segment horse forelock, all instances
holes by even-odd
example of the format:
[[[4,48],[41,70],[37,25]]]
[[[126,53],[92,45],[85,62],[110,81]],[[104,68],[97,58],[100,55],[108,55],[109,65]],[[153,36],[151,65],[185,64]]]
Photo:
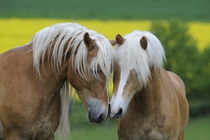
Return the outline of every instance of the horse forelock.
[[[89,68],[93,70],[93,71],[97,71],[98,64],[108,80],[111,74],[110,69],[113,62],[113,54],[114,52],[111,45],[107,39],[103,36],[93,31],[79,25],[80,24],[68,23],[60,23],[43,29],[35,34],[32,39],[33,49],[33,63],[36,71],[40,74],[40,67],[44,60],[46,54],[52,52],[52,55],[49,56],[50,60],[52,60],[52,68],[56,71],[60,69],[62,65],[62,60],[65,59],[69,51],[71,50],[71,57],[75,56],[75,58],[72,62],[73,69],[77,71],[79,75],[86,79],[88,79],[89,74],[85,71],[87,59],[87,48],[84,43],[83,38],[85,32],[88,32],[90,36],[96,43],[98,47],[98,51],[95,58],[91,62]],[[98,74],[94,73],[95,77],[99,78]],[[66,47],[67,44],[67,49]]]
[[[105,39],[106,38],[100,35],[99,37],[98,35],[98,39],[95,39],[96,43],[98,47],[97,57],[96,55],[96,57],[92,59],[90,66],[90,67],[94,73],[95,77],[100,78],[96,72],[97,72],[97,69],[99,65],[102,71],[105,75],[108,80],[111,76],[111,68],[113,64],[114,60],[114,52],[111,44],[110,44],[109,40]]]
[[[147,81],[151,74],[150,73],[150,69],[152,66],[156,70],[160,69],[162,66],[165,59],[164,49],[163,48],[160,42],[155,35],[147,31],[143,32],[139,31],[135,31],[129,34],[128,34],[124,37],[125,41],[122,45],[118,46],[117,47],[116,56],[116,60],[119,64],[121,69],[130,71],[130,70],[134,69],[137,75],[136,75],[139,81],[146,85]],[[147,46],[146,50],[142,48],[140,44],[140,39],[144,36],[147,40]]]

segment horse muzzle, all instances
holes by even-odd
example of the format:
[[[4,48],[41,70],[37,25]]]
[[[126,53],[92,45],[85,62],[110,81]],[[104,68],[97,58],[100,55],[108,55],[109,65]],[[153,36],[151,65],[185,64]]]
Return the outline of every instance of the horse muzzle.
[[[120,108],[116,111],[112,111],[110,105],[109,106],[109,117],[115,119],[121,118],[123,113],[123,112],[122,108]]]
[[[100,123],[105,120],[106,116],[105,113],[97,113],[94,111],[90,109],[88,109],[88,118],[91,123]]]

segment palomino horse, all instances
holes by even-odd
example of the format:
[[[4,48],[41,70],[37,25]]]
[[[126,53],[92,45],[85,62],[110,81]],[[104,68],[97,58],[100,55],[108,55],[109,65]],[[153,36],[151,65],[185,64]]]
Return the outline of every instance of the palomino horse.
[[[114,90],[110,105],[110,118],[120,118],[118,130],[118,136],[120,140],[183,140],[184,136],[184,129],[188,121],[189,113],[187,100],[185,94],[185,87],[183,82],[177,75],[162,68],[163,61],[165,57],[163,48],[160,42],[152,33],[148,32],[134,31],[123,38],[120,34],[115,37],[118,44],[116,51],[116,64],[114,70]]]
[[[107,117],[108,111],[108,81],[111,73],[111,69],[113,61],[114,52],[110,43],[105,37],[91,30],[89,30],[77,24],[67,23],[63,24],[58,24],[45,28],[34,35],[30,43],[4,53],[0,55],[0,119],[2,123],[4,135],[7,140],[47,140],[54,139],[54,133],[58,127],[59,138],[61,139],[68,138],[69,134],[68,112],[69,102],[69,92],[68,81],[75,88],[81,100],[85,105],[88,110],[89,121],[99,123]]]

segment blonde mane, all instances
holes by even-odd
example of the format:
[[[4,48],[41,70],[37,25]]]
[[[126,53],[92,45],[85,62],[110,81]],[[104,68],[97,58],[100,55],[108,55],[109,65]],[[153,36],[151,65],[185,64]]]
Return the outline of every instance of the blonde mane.
[[[87,52],[87,48],[84,43],[83,39],[84,33],[89,32],[90,36],[96,43],[99,48],[97,55],[91,62],[89,69],[94,72],[97,72],[97,66],[99,65],[101,69],[108,79],[111,74],[110,70],[113,60],[113,50],[111,45],[107,39],[103,36],[93,31],[74,23],[61,23],[48,27],[47,27],[40,31],[35,34],[32,39],[33,49],[33,59],[34,67],[38,73],[40,69],[40,66],[43,62],[47,51],[49,54],[52,50],[51,60],[53,69],[57,70],[61,69],[63,57],[65,61],[65,57],[71,49],[71,56],[76,55],[75,59],[72,64],[74,69],[84,78],[88,79],[88,73],[84,69],[86,66]],[[94,77],[98,77],[97,73],[94,73]],[[67,45],[67,49],[65,50],[66,45]]]
[[[52,68],[55,72],[61,70],[63,61],[69,61],[65,59],[69,52],[71,52],[70,57],[76,56],[72,62],[72,66],[77,73],[85,79],[88,80],[90,71],[95,78],[100,78],[97,73],[97,69],[99,65],[101,69],[105,75],[108,82],[111,75],[111,71],[110,70],[112,66],[113,60],[114,60],[113,55],[114,52],[110,43],[105,37],[93,31],[79,25],[80,24],[68,23],[62,23],[60,24],[56,24],[52,26],[47,27],[36,33],[33,37],[31,42],[33,47],[33,64],[36,71],[40,74],[40,68],[44,61],[46,54],[53,54],[48,56],[49,61],[50,60]],[[69,124],[68,120],[69,102],[70,97],[69,96],[69,90],[68,81],[66,81],[63,87],[60,92],[61,98],[61,117],[59,127],[57,130],[58,135],[60,140],[68,139],[70,134]],[[85,69],[86,67],[87,55],[87,48],[84,43],[83,37],[86,32],[88,32],[91,38],[97,43],[98,49],[97,56],[91,60],[89,67],[88,73]]]
[[[138,80],[144,84],[145,86],[147,82],[147,81],[151,74],[150,73],[150,69],[152,66],[156,70],[161,68],[165,59],[165,55],[164,50],[161,43],[156,36],[151,33],[147,31],[144,32],[135,30],[137,31],[135,31],[124,36],[125,40],[125,41],[122,45],[118,46],[116,51],[116,55],[117,63],[118,61],[121,68],[121,69],[125,70],[129,70],[134,69],[137,75]],[[147,40],[147,47],[145,51],[140,45],[140,39],[144,36]]]

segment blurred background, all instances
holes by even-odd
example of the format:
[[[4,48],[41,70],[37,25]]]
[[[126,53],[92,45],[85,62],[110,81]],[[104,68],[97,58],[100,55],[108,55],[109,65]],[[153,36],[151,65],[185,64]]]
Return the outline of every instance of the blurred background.
[[[113,40],[118,32],[124,35],[136,29],[141,30],[148,30],[154,33],[160,40],[164,46],[167,60],[164,67],[168,70],[175,72],[182,78],[186,86],[188,99],[190,107],[190,119],[185,132],[185,140],[210,140],[210,0],[132,0],[58,0],[0,0],[0,54],[14,47],[26,44],[36,32],[43,28],[52,24],[63,22],[76,22],[100,33]],[[87,112],[84,107],[80,102],[77,97],[71,107],[70,114],[71,136],[72,140],[117,140],[117,120],[112,120],[108,119],[101,124],[90,124],[87,118]]]

